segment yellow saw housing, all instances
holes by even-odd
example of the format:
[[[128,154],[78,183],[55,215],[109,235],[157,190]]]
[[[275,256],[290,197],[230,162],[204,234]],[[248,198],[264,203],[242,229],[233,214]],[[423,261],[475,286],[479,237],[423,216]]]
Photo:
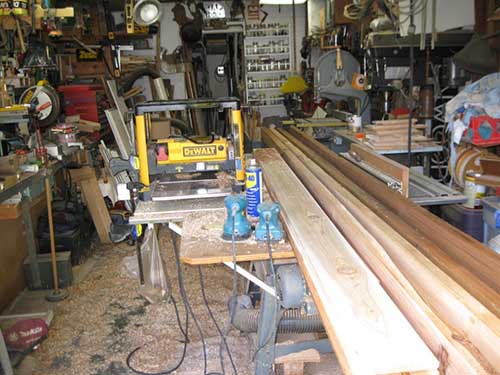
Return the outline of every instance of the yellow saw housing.
[[[186,139],[170,138],[172,139],[162,139],[157,141],[157,148],[164,146],[166,146],[166,152],[168,156],[168,160],[157,159],[158,165],[185,163],[220,161],[224,161],[228,159],[228,141],[224,138],[217,139],[210,143],[199,144]],[[199,137],[195,140],[199,142],[207,142],[211,139],[206,137],[203,138]]]

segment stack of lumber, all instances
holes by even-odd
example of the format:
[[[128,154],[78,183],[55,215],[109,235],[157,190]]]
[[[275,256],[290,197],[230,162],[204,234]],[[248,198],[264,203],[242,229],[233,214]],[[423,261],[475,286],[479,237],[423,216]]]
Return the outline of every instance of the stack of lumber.
[[[500,256],[481,244],[390,189],[386,185],[295,128],[285,129],[262,129],[263,142],[277,149],[257,151],[257,157],[263,169],[265,183],[271,195],[282,206],[282,219],[333,346],[345,373],[375,374],[432,371],[438,369],[440,374],[500,374],[500,279],[497,275],[500,268]],[[439,362],[439,367],[434,367],[410,329],[393,330],[397,324],[404,325],[392,308],[391,301]],[[345,335],[345,326],[357,340],[351,341]],[[415,357],[407,357],[407,351],[414,353]],[[386,292],[390,299],[384,299],[382,292]]]
[[[392,120],[376,121],[371,125],[366,126],[366,144],[373,149],[378,151],[399,149],[397,150],[407,149],[408,145],[409,119],[402,119],[400,120]],[[431,146],[436,146],[432,139],[425,136],[426,125],[422,124],[417,124],[417,120],[415,118],[412,122],[412,149],[416,149]]]

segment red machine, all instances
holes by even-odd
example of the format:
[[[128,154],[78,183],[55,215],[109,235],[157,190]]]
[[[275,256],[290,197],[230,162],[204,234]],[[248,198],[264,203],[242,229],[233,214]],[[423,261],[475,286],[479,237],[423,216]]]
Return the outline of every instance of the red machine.
[[[500,119],[497,119],[484,115],[471,118],[470,124],[468,129],[464,132],[464,137],[466,137],[471,144],[478,146],[491,146],[500,145]]]
[[[81,119],[96,122],[100,122],[100,112],[108,107],[102,85],[67,85],[65,86],[59,86],[58,91],[64,94],[64,107],[66,115],[70,116],[73,115],[80,115]]]

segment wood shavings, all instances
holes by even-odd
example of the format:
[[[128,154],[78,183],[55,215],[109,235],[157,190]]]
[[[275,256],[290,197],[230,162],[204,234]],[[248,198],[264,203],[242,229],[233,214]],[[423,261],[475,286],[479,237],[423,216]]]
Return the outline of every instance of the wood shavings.
[[[122,258],[135,254],[135,247],[120,246],[98,249],[96,266],[86,280],[70,288],[70,297],[54,306],[55,316],[48,337],[32,355],[37,363],[32,375],[57,375],[78,374],[101,375],[135,374],[126,366],[126,359],[129,353],[137,347],[145,345],[135,356],[132,364],[143,372],[161,370],[177,361],[183,347],[179,342],[182,337],[178,329],[173,304],[164,302],[152,304],[139,295],[140,286],[138,280],[130,277],[122,270]],[[201,324],[208,344],[209,371],[220,371],[218,352],[220,339],[203,303],[196,267],[182,265],[185,287],[195,313]],[[207,296],[215,317],[223,328],[228,320],[227,302],[231,294],[232,282],[232,272],[221,265],[203,267]],[[175,374],[203,375],[203,364],[200,339],[191,318],[189,332],[191,342],[183,365]],[[231,330],[228,341],[240,374],[253,374],[254,368],[249,352],[247,339]],[[160,231],[160,246],[174,289],[174,295],[183,321],[185,312],[178,291],[175,265],[170,236],[166,231]],[[224,363],[229,364],[227,356]]]

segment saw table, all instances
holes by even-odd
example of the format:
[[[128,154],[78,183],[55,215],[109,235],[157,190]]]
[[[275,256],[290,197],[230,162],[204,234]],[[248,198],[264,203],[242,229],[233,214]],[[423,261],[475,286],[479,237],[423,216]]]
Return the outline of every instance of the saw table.
[[[226,218],[226,211],[223,204],[223,198],[215,198],[213,199],[203,199],[139,202],[133,215],[129,219],[129,224],[168,224],[171,229],[182,236],[180,248],[180,257],[182,262],[192,265],[202,265],[232,262],[231,242],[221,238],[223,224]],[[237,241],[236,246],[236,258],[237,262],[260,261],[269,259],[267,248],[265,242],[258,242],[252,237],[244,241]],[[286,241],[272,243],[273,259],[295,258],[291,245]],[[178,225],[182,223],[182,228]]]

